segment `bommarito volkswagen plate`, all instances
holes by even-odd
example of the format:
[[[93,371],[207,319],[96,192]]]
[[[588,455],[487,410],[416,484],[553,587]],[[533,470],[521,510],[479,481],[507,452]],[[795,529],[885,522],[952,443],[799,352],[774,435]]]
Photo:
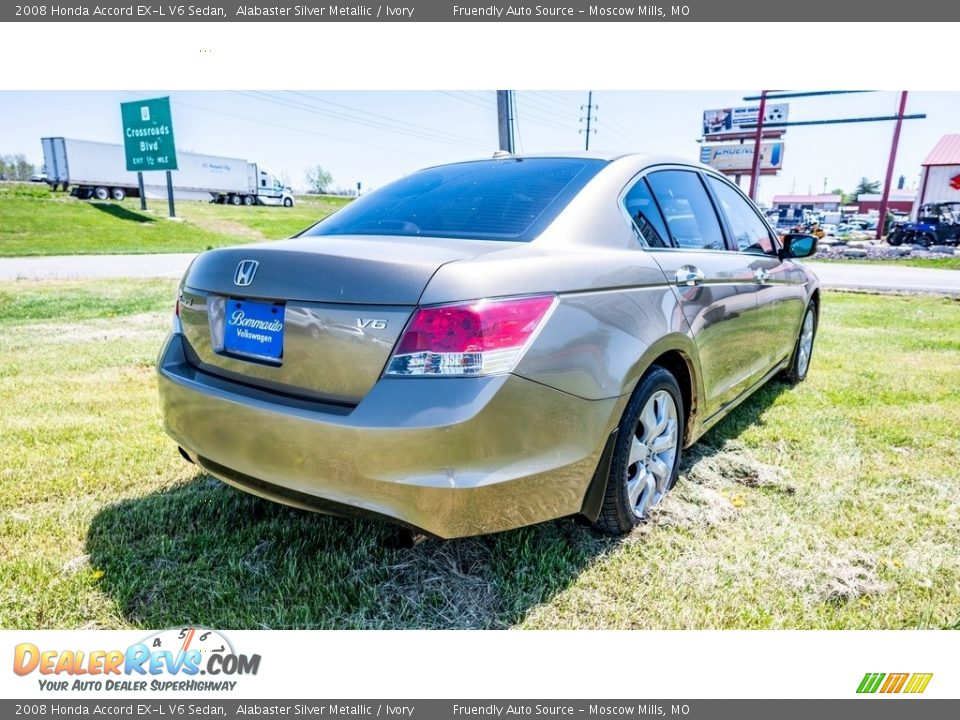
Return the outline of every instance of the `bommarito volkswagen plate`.
[[[813,254],[817,242],[809,235],[778,236],[739,189],[709,168],[665,157],[573,155],[509,156],[424,169],[361,198],[291,239],[208,251],[196,257],[180,286],[173,329],[159,357],[159,388],[166,428],[188,459],[229,484],[273,501],[331,514],[372,514],[445,538],[493,532],[571,515],[583,515],[605,532],[625,533],[641,521],[675,484],[681,451],[775,374],[802,381],[809,367],[820,302],[817,278],[793,259]]]

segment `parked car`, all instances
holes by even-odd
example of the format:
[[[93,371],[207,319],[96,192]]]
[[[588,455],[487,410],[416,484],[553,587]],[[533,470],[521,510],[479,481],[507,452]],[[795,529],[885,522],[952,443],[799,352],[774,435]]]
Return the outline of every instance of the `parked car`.
[[[818,279],[794,259],[814,253],[815,237],[788,233],[782,241],[738,188],[708,167],[651,156],[511,156],[427,168],[370,193],[289,240],[211,250],[196,257],[180,285],[172,331],[158,358],[159,387],[165,426],[185,457],[230,485],[281,503],[331,514],[373,514],[445,538],[493,532],[578,514],[608,533],[625,533],[642,521],[675,483],[682,451],[776,374],[796,383],[808,374],[820,303]]]

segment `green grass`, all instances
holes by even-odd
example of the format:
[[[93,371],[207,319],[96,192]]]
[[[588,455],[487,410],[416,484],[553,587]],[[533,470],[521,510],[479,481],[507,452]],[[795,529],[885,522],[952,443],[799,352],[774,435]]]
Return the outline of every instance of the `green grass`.
[[[527,628],[946,628],[960,625],[960,303],[944,299],[825,293],[818,343],[808,381],[794,389],[774,382],[766,386],[686,453],[681,481],[649,523],[622,540],[601,537],[569,519],[487,537],[396,548],[393,529],[383,524],[321,517],[271,504],[222,485],[181,460],[161,428],[152,363],[169,325],[173,281],[63,283],[20,281],[6,285],[0,300],[0,569],[0,628],[156,628],[187,622],[220,628],[520,627]]]
[[[942,269],[960,269],[960,257],[956,256],[952,257],[947,256],[938,258],[900,258],[878,259],[852,258],[811,258],[811,262],[836,263],[877,264]]]
[[[168,220],[166,201],[148,200],[148,212],[141,212],[137,198],[114,202],[80,201],[61,192],[53,193],[43,184],[0,183],[0,256],[132,253],[194,252],[214,247],[263,240],[281,239],[305,228],[349,202],[347,198],[311,197],[299,198],[294,208],[251,206],[228,206],[199,201],[177,201],[176,206],[178,221]]]

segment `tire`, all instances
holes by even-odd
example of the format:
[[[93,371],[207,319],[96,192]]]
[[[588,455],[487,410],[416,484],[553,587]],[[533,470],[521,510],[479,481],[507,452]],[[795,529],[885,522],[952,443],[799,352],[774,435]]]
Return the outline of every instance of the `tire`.
[[[241,200],[240,196],[236,195],[231,195],[229,198],[230,205],[231,204],[235,206],[239,206],[241,204]]]
[[[817,307],[812,301],[806,309],[790,363],[789,367],[781,375],[782,379],[789,384],[797,384],[803,381],[807,376],[812,355],[818,323],[818,314]]]
[[[112,199],[118,202],[124,200],[126,196],[126,191],[122,188],[113,188],[110,192]]]
[[[627,405],[619,426],[602,508],[594,527],[602,532],[614,535],[624,535],[648,518],[649,509],[659,503],[676,482],[680,461],[684,432],[685,414],[679,387],[673,375],[663,367],[653,366],[641,379]],[[665,449],[651,452],[651,447],[655,444]]]
[[[283,201],[283,206],[288,208],[293,206],[294,203],[292,198],[285,198]]]
[[[936,243],[934,236],[929,233],[923,233],[917,237],[917,242],[925,247],[928,247]]]
[[[903,234],[898,230],[896,230],[891,233],[887,239],[888,244],[892,246],[898,246],[902,244],[903,238]]]
[[[245,195],[243,198],[243,203],[245,206],[249,206],[253,205],[254,201],[253,197],[249,195]]]
[[[109,199],[110,195],[108,189],[105,187],[96,187],[93,192],[94,197],[98,200],[104,201]]]

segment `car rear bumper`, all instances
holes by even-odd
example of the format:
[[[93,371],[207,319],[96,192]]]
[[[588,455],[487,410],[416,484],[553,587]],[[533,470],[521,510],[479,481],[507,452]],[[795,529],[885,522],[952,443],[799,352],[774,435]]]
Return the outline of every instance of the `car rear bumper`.
[[[606,440],[618,420],[625,398],[586,400],[513,375],[470,378],[384,378],[354,407],[335,406],[274,394],[201,372],[186,362],[180,334],[172,334],[163,348],[158,366],[160,398],[167,432],[203,469],[237,487],[278,502],[333,514],[353,513],[378,515],[447,538],[500,531],[578,513]]]

